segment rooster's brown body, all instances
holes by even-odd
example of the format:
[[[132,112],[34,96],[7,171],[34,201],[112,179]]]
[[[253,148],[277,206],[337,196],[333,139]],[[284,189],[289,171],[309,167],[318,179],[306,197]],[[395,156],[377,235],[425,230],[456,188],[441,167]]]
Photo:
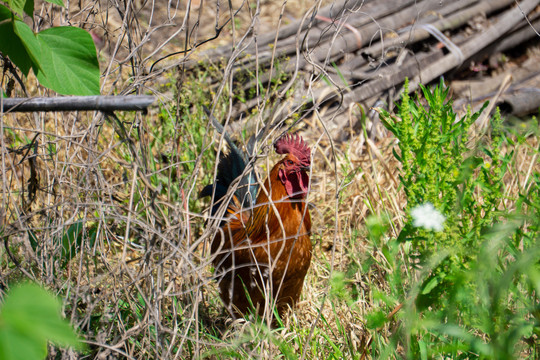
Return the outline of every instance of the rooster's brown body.
[[[310,151],[301,138],[283,137],[276,142],[276,152],[287,155],[273,167],[255,201],[246,209],[246,202],[241,202],[238,195],[246,195],[236,193],[227,208],[228,218],[222,225],[212,242],[211,250],[214,255],[214,264],[222,300],[233,315],[245,315],[252,309],[258,309],[258,314],[263,315],[265,309],[270,309],[275,306],[280,314],[298,301],[311,260],[312,248],[310,238],[311,220],[305,199],[308,189],[309,180],[307,171],[310,165]],[[226,164],[231,162],[230,154],[220,161]],[[203,195],[209,195],[206,188]],[[231,152],[239,150],[234,147]],[[218,168],[218,185],[220,176]],[[219,200],[218,195],[214,197]]]

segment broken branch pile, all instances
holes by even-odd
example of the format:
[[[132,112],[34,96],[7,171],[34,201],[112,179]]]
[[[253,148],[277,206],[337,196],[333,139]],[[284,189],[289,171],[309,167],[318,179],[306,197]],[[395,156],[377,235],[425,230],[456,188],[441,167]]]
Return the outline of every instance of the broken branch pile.
[[[368,109],[380,104],[393,104],[406,78],[410,79],[409,91],[414,91],[420,83],[426,84],[444,75],[448,77],[471,68],[471,64],[482,62],[492,54],[508,50],[539,36],[533,28],[540,28],[539,0],[466,0],[450,1],[428,0],[386,0],[370,1],[338,1],[318,11],[309,12],[303,18],[281,28],[276,33],[247,37],[236,44],[224,46],[204,52],[201,57],[213,62],[227,61],[226,76],[233,76],[233,88],[256,94],[234,104],[231,118],[238,118],[241,113],[263,108],[260,94],[267,94],[283,104],[272,120],[279,120],[300,110],[304,116],[310,116],[319,111],[325,115],[321,119],[334,138],[342,138],[347,131],[363,125],[352,109]],[[522,107],[534,108],[534,104],[521,104],[516,97],[509,94],[507,98],[514,103],[507,105],[518,113],[524,113]],[[470,99],[484,98],[494,89],[477,85],[475,94],[465,94]],[[540,72],[534,67],[534,72],[521,76],[521,80],[538,76]],[[540,101],[537,92],[528,91],[530,102]],[[467,101],[456,101],[462,107]],[[272,83],[277,76],[281,81]],[[215,78],[215,84],[222,80]]]

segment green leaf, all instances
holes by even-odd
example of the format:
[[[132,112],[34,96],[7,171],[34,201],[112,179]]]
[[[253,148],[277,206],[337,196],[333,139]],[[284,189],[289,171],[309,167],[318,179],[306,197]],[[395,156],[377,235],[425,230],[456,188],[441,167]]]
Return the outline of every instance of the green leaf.
[[[41,69],[40,62],[41,47],[38,40],[36,36],[30,27],[23,22],[19,20],[15,20],[13,24],[13,28],[18,37],[21,41],[29,57],[32,64],[34,71]]]
[[[47,2],[63,7],[65,7],[65,6],[62,0],[44,0]]]
[[[432,278],[428,280],[426,284],[424,285],[422,290],[421,293],[422,295],[426,295],[430,293],[439,283],[439,278],[437,277],[432,277]]]
[[[22,333],[12,330],[5,326],[0,326],[0,359],[11,360],[40,359],[44,359],[47,354],[46,342],[38,342],[30,340]]]
[[[0,310],[0,359],[43,359],[46,355],[46,347],[48,339],[59,346],[72,346],[80,349],[82,345],[68,322],[61,317],[61,304],[56,298],[38,286],[31,284],[26,284],[13,288],[8,294],[4,303]]]
[[[41,46],[41,52],[40,63],[43,69],[37,75],[40,82],[45,86],[61,94],[80,95],[99,95],[99,78],[100,74],[98,61],[94,43],[90,35],[85,31],[81,29],[73,27],[57,27],[42,31],[37,36]]]
[[[394,259],[395,255],[387,245],[383,245],[381,249],[382,253],[389,265],[393,267],[394,265]]]
[[[331,298],[336,298],[344,300],[349,300],[350,296],[346,288],[347,280],[344,273],[339,271],[334,271],[330,280],[331,288],[330,293]]]
[[[426,360],[428,359],[427,352],[427,347],[426,342],[422,340],[418,340],[418,344],[420,352],[420,359],[422,360]]]
[[[7,7],[0,4],[0,22],[5,20],[9,20],[12,16],[12,14],[10,10]]]
[[[4,56],[8,56],[9,58],[22,72],[26,77],[28,74],[30,69],[33,65],[32,59],[30,55],[27,51],[21,39],[14,29],[14,23],[18,22],[8,8],[0,4],[0,39],[10,39],[10,41],[0,41],[0,51]]]
[[[25,3],[24,7],[24,11],[28,16],[33,17],[34,7],[34,0],[26,0]]]
[[[39,244],[38,238],[34,232],[30,230],[27,231],[27,232],[30,244],[31,244],[33,250],[35,251]]]
[[[27,0],[8,0],[7,2],[9,6],[13,12],[20,15],[21,16],[23,16],[25,12],[27,4],[26,5]],[[32,12],[28,15],[32,16],[33,8],[33,0],[29,0],[32,1]]]
[[[6,0],[7,3],[14,12],[18,14],[22,17],[24,16],[24,13],[31,17],[33,16],[34,6],[34,0]]]
[[[457,179],[457,183],[462,183],[470,178],[475,170],[477,168],[483,163],[483,159],[480,157],[475,156],[471,156],[463,161],[460,168],[459,175]]]
[[[78,221],[71,225],[62,237],[62,261],[64,268],[70,260],[78,253],[82,244],[83,236],[83,228],[84,222]]]
[[[400,162],[402,162],[401,156],[395,151],[395,148],[392,148],[392,152],[395,158]]]
[[[367,328],[372,329],[376,329],[382,327],[385,323],[388,320],[386,315],[381,311],[376,311],[372,313],[370,313],[367,317],[367,322],[366,324]]]

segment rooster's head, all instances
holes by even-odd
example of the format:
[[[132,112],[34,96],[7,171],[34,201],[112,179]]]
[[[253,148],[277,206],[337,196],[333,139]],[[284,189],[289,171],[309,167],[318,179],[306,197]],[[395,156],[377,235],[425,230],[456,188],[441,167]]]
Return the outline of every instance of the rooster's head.
[[[290,198],[299,199],[303,199],[307,194],[309,183],[309,177],[308,175],[311,163],[311,151],[302,138],[298,135],[295,136],[288,134],[276,140],[274,145],[275,149],[278,154],[287,154],[280,162],[278,174],[280,180],[283,184]]]

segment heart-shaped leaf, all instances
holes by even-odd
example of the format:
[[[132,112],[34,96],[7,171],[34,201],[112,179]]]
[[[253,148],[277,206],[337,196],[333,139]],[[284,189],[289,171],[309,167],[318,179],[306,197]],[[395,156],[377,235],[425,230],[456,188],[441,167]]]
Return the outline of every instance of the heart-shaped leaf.
[[[40,82],[45,86],[61,94],[80,95],[99,95],[99,78],[100,74],[98,61],[94,43],[89,33],[82,29],[73,27],[55,27],[40,32],[37,36],[41,46],[41,50],[40,63],[42,70],[38,72],[37,76]]]

